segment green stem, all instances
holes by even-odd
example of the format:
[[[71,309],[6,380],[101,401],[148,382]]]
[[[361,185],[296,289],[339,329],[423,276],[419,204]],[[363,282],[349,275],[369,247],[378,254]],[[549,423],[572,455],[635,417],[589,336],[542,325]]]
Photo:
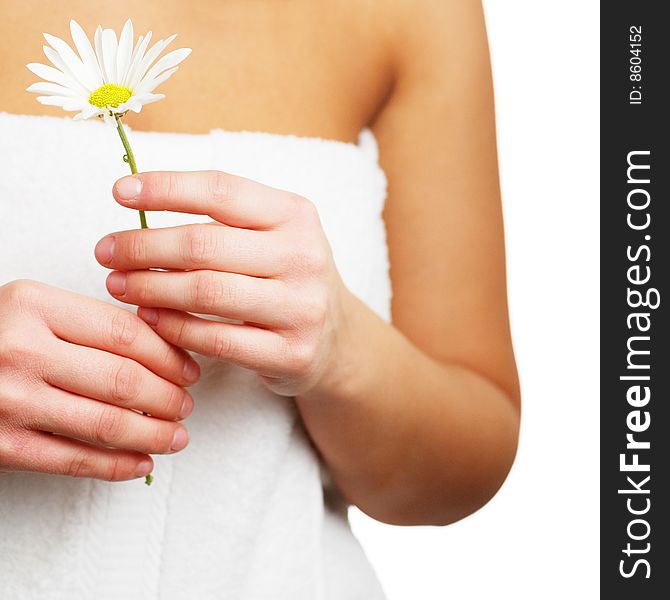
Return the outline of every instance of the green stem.
[[[132,174],[137,174],[137,168],[133,152],[122,124],[121,117],[115,114],[114,116],[117,124],[117,129],[126,153],[123,160],[128,163]],[[141,227],[143,229],[147,229],[148,227],[144,210],[140,210],[139,212]],[[145,481],[146,485],[151,485],[153,481],[153,475],[150,473],[145,476]],[[142,413],[146,415],[148,413]]]
[[[134,155],[123,127],[120,115],[114,115],[117,125],[117,129],[126,153],[123,160],[128,163],[132,174],[138,173]],[[141,228],[146,230],[148,227],[145,212],[141,209],[139,213]]]

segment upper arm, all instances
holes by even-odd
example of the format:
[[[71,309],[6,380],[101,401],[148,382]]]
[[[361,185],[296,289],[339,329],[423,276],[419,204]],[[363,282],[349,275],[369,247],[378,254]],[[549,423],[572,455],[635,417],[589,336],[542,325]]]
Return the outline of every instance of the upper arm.
[[[396,69],[394,90],[372,124],[380,146],[380,159],[389,179],[389,193],[384,213],[388,237],[393,293],[392,309],[393,323],[418,347],[437,360],[475,369],[517,400],[518,383],[510,336],[507,307],[503,229],[497,161],[493,95],[487,38],[480,0],[394,0],[389,29]]]

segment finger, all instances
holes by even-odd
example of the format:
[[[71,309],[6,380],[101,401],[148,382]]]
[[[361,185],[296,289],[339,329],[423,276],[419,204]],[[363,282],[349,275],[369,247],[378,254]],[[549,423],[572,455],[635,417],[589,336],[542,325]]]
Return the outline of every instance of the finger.
[[[231,272],[263,277],[275,276],[281,272],[281,266],[272,234],[216,224],[196,224],[177,227],[156,229],[142,229],[118,232],[104,238],[96,245],[95,254],[98,262],[104,266],[122,271],[156,268],[176,270],[207,269]]]
[[[123,177],[115,183],[113,190],[114,197],[121,205],[142,210],[165,210],[195,214],[208,215],[215,220],[232,226],[253,229],[271,229],[279,227],[291,219],[301,198],[289,192],[275,189],[245,178],[217,171],[168,172],[154,171]]]
[[[113,272],[108,276],[107,287],[110,293],[120,301],[146,307],[160,307],[218,316],[272,326],[287,326],[295,317],[288,308],[290,304],[286,284],[279,280],[255,278],[237,274],[203,270],[184,272],[162,272],[146,271]]]
[[[181,424],[143,415],[137,412],[95,400],[83,397],[52,387],[46,387],[42,394],[39,410],[26,410],[25,423],[28,428],[55,433],[88,442],[99,446],[138,451],[147,454],[169,454],[183,449],[188,444],[188,433]]]
[[[123,481],[145,476],[153,470],[153,461],[149,456],[136,452],[99,448],[83,442],[40,431],[31,431],[26,433],[20,451],[2,453],[6,458],[3,462],[2,468],[12,471],[21,471],[36,472],[77,477],[87,477],[111,481]]]
[[[251,370],[274,372],[281,369],[285,352],[283,339],[277,334],[269,330],[252,326],[211,321],[182,312],[168,309],[140,308],[138,315],[144,319],[161,335],[175,344],[201,354],[234,363]]]
[[[50,385],[75,394],[147,413],[159,418],[172,420],[183,419],[191,413],[194,405],[192,397],[182,388],[158,376],[133,360],[103,351],[81,346],[58,340],[52,354],[58,357],[58,361],[53,361],[43,365],[43,379]]]
[[[174,347],[158,336],[131,312],[104,302],[59,289],[50,287],[40,295],[39,302],[42,317],[49,328],[57,337],[75,344],[96,348],[135,360],[159,375],[179,385],[190,385],[198,379],[200,372],[197,363],[181,350]]]

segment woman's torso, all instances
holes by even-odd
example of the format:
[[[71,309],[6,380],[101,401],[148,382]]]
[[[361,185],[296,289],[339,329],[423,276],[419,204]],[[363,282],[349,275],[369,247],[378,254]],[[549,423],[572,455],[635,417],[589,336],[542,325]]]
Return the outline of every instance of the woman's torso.
[[[382,212],[386,181],[377,163],[375,139],[366,131],[357,145],[359,131],[372,117],[388,88],[386,58],[377,33],[368,25],[376,3],[319,2],[297,1],[161,2],[98,4],[75,1],[58,3],[58,11],[44,11],[44,3],[1,1],[5,22],[0,40],[0,112],[58,116],[47,119],[0,113],[0,155],[4,172],[0,193],[0,235],[3,240],[0,283],[24,276],[107,300],[103,271],[91,256],[95,241],[110,231],[137,227],[135,213],[121,209],[110,197],[110,184],[127,169],[115,131],[97,123],[76,123],[60,118],[61,113],[39,105],[24,89],[33,79],[24,64],[42,61],[39,34],[44,31],[67,38],[68,18],[76,18],[89,32],[98,23],[118,29],[127,16],[133,18],[137,32],[152,29],[160,38],[177,31],[179,45],[193,47],[193,54],[163,89],[168,98],[129,120],[130,134],[140,169],[222,169],[302,194],[315,202],[344,282],[386,319],[390,318],[390,288]],[[305,598],[377,598],[382,594],[346,523],[344,508],[335,493],[332,507],[324,498],[319,463],[292,403],[267,391],[252,372],[200,358],[204,377],[193,391],[197,408],[186,423],[192,436],[188,450],[172,457],[156,457],[156,480],[151,489],[136,481],[118,484],[31,474],[4,475],[0,491],[0,561],[4,590],[11,598]],[[150,224],[155,227],[198,221],[198,217],[150,213]],[[216,128],[308,136],[231,133]],[[315,137],[348,140],[344,144]],[[149,130],[198,133],[153,133]]]
[[[270,393],[252,371],[200,357],[202,380],[191,389],[197,407],[186,422],[191,440],[187,449],[173,456],[155,456],[155,482],[149,489],[139,480],[117,483],[26,473],[5,474],[0,483],[0,578],[9,598],[209,598],[318,600],[324,598],[373,599],[382,597],[375,577],[347,525],[346,508],[335,491],[323,486],[321,466],[291,399]],[[107,232],[137,227],[137,213],[118,206],[110,196],[110,185],[125,169],[115,129],[98,122],[74,122],[68,119],[0,113],[0,157],[4,170],[0,185],[0,233],[3,243],[0,265],[0,285],[16,278],[29,278],[109,301],[104,284],[105,271],[93,259],[94,243]],[[376,142],[369,131],[364,131],[359,144],[270,134],[215,131],[196,135],[129,131],[141,167],[148,169],[221,169],[310,197],[317,207],[339,271],[348,287],[386,320],[390,319],[390,283],[382,212],[387,182],[378,164]],[[196,216],[148,212],[152,228],[203,220]]]

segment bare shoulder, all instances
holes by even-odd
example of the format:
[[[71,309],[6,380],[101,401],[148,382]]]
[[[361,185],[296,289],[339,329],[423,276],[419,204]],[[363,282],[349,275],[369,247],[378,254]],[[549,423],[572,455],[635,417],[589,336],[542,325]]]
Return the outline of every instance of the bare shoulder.
[[[396,64],[400,70],[411,66],[412,62],[428,61],[436,69],[444,66],[444,62],[459,55],[459,48],[471,46],[485,38],[484,18],[481,0],[376,0],[377,8],[381,15],[380,19],[391,41],[390,46]],[[437,55],[443,62],[435,61]]]
[[[508,322],[502,213],[499,184],[493,88],[483,8],[479,0],[388,0],[386,21],[394,55],[395,80],[393,90],[372,125],[380,146],[380,159],[390,181],[384,215],[387,228],[393,290],[392,312],[394,324],[415,344],[437,360],[464,365],[482,374],[517,398],[518,386]]]

